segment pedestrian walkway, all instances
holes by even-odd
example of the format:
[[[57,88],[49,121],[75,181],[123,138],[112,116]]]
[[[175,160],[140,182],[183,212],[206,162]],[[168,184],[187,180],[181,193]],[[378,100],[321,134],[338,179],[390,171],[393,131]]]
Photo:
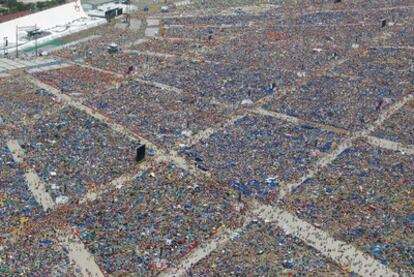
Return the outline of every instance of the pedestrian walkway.
[[[395,151],[399,151],[405,153],[405,154],[414,155],[414,146],[410,145],[405,145],[401,143],[395,142],[388,140],[379,138],[372,136],[364,136],[367,141],[367,142],[374,146],[377,146],[386,149]]]
[[[26,181],[29,189],[38,203],[42,206],[45,211],[52,209],[55,205],[54,201],[50,195],[47,191],[44,183],[38,176],[34,170],[30,168],[26,168],[24,175]],[[15,140],[11,140],[6,143],[12,155],[14,160],[17,164],[22,164],[25,156],[23,149],[20,147],[19,143]]]
[[[391,276],[398,276],[398,274],[394,272],[376,260],[352,246],[344,242],[336,240],[330,236],[327,232],[321,230],[308,223],[301,220],[287,212],[275,207],[263,205],[258,217],[269,222],[276,222],[287,234],[291,234],[299,238],[322,253],[326,257],[330,258],[351,271],[356,272],[361,276],[380,276],[384,277]]]
[[[96,263],[92,254],[85,249],[85,245],[81,241],[76,235],[70,234],[70,235],[62,233],[60,241],[62,245],[67,251],[69,259],[74,262],[76,267],[80,270],[82,276],[86,277],[104,277],[104,275]]]
[[[59,240],[64,248],[67,250],[68,257],[76,264],[74,265],[81,270],[82,276],[91,276],[102,277],[104,276],[95,262],[93,257],[85,248],[80,239],[73,235],[67,235],[71,233],[66,230],[59,230]],[[24,176],[30,190],[37,202],[42,206],[45,211],[51,210],[56,206],[51,196],[46,190],[46,186],[33,169],[29,168],[26,171]],[[24,152],[16,140],[7,141],[7,145],[16,163],[22,164],[25,156]]]
[[[6,74],[12,72],[16,70],[31,70],[31,71],[40,69],[49,70],[52,68],[57,68],[65,66],[65,64],[63,64],[58,60],[55,59],[38,57],[39,58],[29,60],[25,60],[16,58],[0,58],[0,74]]]

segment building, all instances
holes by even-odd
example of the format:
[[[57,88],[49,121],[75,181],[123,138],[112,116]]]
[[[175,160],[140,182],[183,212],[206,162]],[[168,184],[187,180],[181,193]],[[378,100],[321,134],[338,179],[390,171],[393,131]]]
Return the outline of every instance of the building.
[[[88,11],[87,14],[92,17],[104,18],[108,20],[123,14],[125,5],[114,3],[116,2],[112,2],[100,5],[99,5],[94,9]]]
[[[38,12],[23,16],[1,23],[0,22],[0,49],[7,48],[9,53],[15,50],[17,44],[18,48],[28,48],[32,47],[37,43],[45,43],[58,38],[106,23],[106,20],[98,18],[91,18],[83,11],[80,0]],[[36,39],[29,34],[35,30],[43,35],[40,37],[36,36]],[[7,40],[7,46],[2,42]]]

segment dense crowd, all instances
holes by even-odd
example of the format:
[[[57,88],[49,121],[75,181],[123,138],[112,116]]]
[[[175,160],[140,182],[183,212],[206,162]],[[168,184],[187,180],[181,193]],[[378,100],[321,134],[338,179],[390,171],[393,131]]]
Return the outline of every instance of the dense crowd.
[[[297,238],[291,235],[287,235],[284,230],[276,225],[258,220],[247,225],[243,233],[239,234],[225,247],[219,248],[197,264],[188,271],[188,276],[294,276],[348,276],[334,263],[324,258],[314,249],[308,246]]]
[[[0,222],[1,231],[11,230],[19,226],[22,220],[24,221],[27,218],[41,218],[43,213],[41,208],[29,190],[25,181],[23,169],[14,161],[5,141],[1,137],[0,144],[0,204],[0,208],[2,219]],[[6,240],[10,234],[6,232],[1,234],[0,241]]]
[[[364,128],[375,120],[381,112],[397,100],[401,99],[404,91],[386,84],[382,85],[375,83],[368,79],[343,77],[334,77],[324,76],[309,81],[304,85],[275,99],[263,107],[275,111],[321,123],[352,130],[359,130]]]
[[[346,150],[330,165],[313,178],[309,179],[292,193],[285,202],[289,209],[299,217],[331,232],[336,238],[356,245],[364,251],[372,255],[382,263],[391,267],[405,276],[412,276],[413,272],[414,258],[414,220],[412,196],[414,180],[414,175],[412,169],[414,165],[414,156],[370,146],[363,141],[359,141],[352,147]]]
[[[232,187],[248,195],[252,194],[261,197],[274,196],[280,188],[288,182],[298,181],[311,167],[313,162],[320,158],[326,153],[332,151],[340,141],[341,135],[336,134],[332,131],[319,129],[309,125],[295,125],[269,116],[247,115],[236,121],[234,125],[214,133],[207,139],[192,147],[182,150],[183,154],[191,161],[195,162],[199,167],[204,168],[217,175],[219,179],[225,181]]]
[[[108,73],[102,72],[88,68],[77,66],[71,66],[53,70],[34,73],[35,77],[41,80],[45,83],[49,84],[57,88],[64,93],[73,96],[94,93],[98,93],[114,85],[119,79]]]
[[[48,190],[53,198],[62,197],[68,197],[68,200],[76,199],[84,195],[89,190],[100,186],[125,173],[134,166],[137,143],[132,142],[116,133],[105,124],[90,116],[71,107],[66,107],[58,112],[40,118],[32,125],[24,126],[22,131],[23,135],[21,143],[26,155],[25,159],[45,182]]]
[[[410,145],[414,145],[414,127],[412,123],[414,120],[414,102],[411,101],[401,108],[386,121],[385,121],[383,125],[376,130],[373,134],[375,136],[397,142]]]
[[[70,260],[60,241],[62,238],[58,231],[59,222],[54,222],[40,221],[31,226],[27,222],[16,234],[12,234],[7,240],[2,240],[2,248],[0,251],[0,274],[3,276],[63,276],[67,277],[74,276],[80,276],[78,270]],[[58,223],[56,226],[52,223]]]
[[[140,76],[144,74],[149,74],[156,66],[165,62],[165,59],[160,58],[139,53],[126,53],[121,52],[112,54],[106,53],[102,53],[100,56],[87,58],[85,61],[88,65],[91,65],[101,69],[110,71],[125,75],[134,74]]]
[[[198,98],[194,95],[185,92],[179,93],[167,90],[160,89],[153,86],[145,85],[135,81],[129,83],[123,84],[118,88],[106,91],[104,93],[95,95],[88,98],[85,103],[99,110],[124,126],[128,126],[132,130],[148,139],[168,148],[187,141],[204,129],[217,126],[227,118],[234,111],[230,108],[225,108],[206,99]]]
[[[252,73],[251,68],[241,68],[235,64],[225,64],[205,62],[201,63],[197,63],[189,60],[177,59],[175,62],[167,63],[155,72],[143,77],[148,80],[164,83],[192,93],[200,97],[214,100],[223,101],[230,104],[241,104],[244,100],[252,102],[271,94],[275,91],[275,87],[286,85],[292,82],[297,75],[277,68],[269,68],[265,71],[259,71]]]
[[[37,89],[37,88],[25,79],[17,78],[10,78],[1,81],[0,84],[1,87],[0,92],[0,126],[2,133],[4,136],[7,128],[18,130],[17,126],[24,123],[31,122],[39,117],[39,110],[43,113],[47,113],[55,111],[58,107],[58,106],[53,97],[49,92]]]
[[[73,66],[35,73],[35,77],[81,102],[106,118],[149,140],[175,158],[184,158],[199,169],[194,172],[148,158],[139,166],[134,160],[138,144],[111,129],[107,124],[59,101],[50,93],[19,77],[0,80],[0,228],[0,276],[76,276],[80,274],[69,259],[59,230],[71,228],[94,256],[99,268],[106,274],[116,276],[126,275],[153,276],[170,267],[176,266],[195,249],[226,231],[242,227],[238,235],[196,264],[186,273],[190,276],[273,276],[278,275],[315,276],[342,275],[345,270],[293,235],[288,234],[274,223],[256,220],[245,222],[253,196],[261,203],[278,205],[340,240],[353,245],[395,271],[408,276],[414,274],[413,155],[375,147],[362,140],[357,141],[313,177],[301,182],[308,173],[316,169],[316,163],[333,152],[349,132],[364,130],[395,103],[413,92],[413,30],[409,23],[414,11],[407,0],[349,1],[314,0],[300,1],[266,1],[261,7],[256,0],[207,1],[196,0],[187,7],[179,8],[161,19],[161,37],[138,42],[144,32],[129,29],[118,23],[98,27],[89,33],[92,38],[50,53],[72,61],[82,62],[89,67]],[[412,100],[386,119],[371,135],[401,143],[414,145]],[[29,167],[37,173],[54,201],[59,203],[57,210],[44,212],[30,192],[25,175]],[[22,165],[14,161],[6,142],[17,139],[25,155]],[[279,191],[287,185],[297,182],[299,186],[284,199],[278,199]],[[121,185],[109,183],[127,173],[137,176]],[[95,200],[82,201],[87,193],[102,190]],[[120,46],[117,53],[108,53],[108,47],[112,42]],[[198,15],[189,16],[194,8],[202,8]],[[244,3],[258,6],[233,8]],[[161,88],[163,83],[178,89]]]
[[[131,47],[132,49],[144,52],[165,53],[175,55],[182,55],[188,52],[198,52],[203,48],[203,44],[197,42],[181,41],[180,40],[176,41],[165,40],[158,38],[150,39],[143,43],[135,45],[136,46]]]
[[[147,276],[152,272],[153,274],[177,262],[204,241],[216,235],[226,228],[235,228],[242,223],[241,214],[232,208],[238,203],[237,193],[214,181],[209,181],[190,173],[171,164],[161,164],[148,162],[138,176],[119,190],[112,190],[93,203],[74,207],[67,216],[68,223],[77,227],[81,238],[92,252],[97,256],[97,263],[106,273],[118,276],[133,272],[141,276]]]

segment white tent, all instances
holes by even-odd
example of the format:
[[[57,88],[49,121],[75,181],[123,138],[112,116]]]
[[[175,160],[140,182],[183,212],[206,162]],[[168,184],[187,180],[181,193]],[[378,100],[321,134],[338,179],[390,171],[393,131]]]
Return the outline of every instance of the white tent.
[[[9,51],[13,51],[16,43],[16,33],[17,27],[19,28],[18,35],[18,43],[20,48],[30,47],[34,45],[34,41],[29,41],[27,37],[27,29],[25,32],[24,28],[32,27],[36,26],[41,31],[50,33],[48,35],[38,39],[38,43],[42,43],[89,28],[105,23],[105,20],[88,17],[82,8],[80,0],[76,0],[78,1],[69,3],[56,7],[35,13],[9,21],[0,24],[0,41],[2,41],[4,37],[8,38]],[[0,48],[4,48],[2,44]]]

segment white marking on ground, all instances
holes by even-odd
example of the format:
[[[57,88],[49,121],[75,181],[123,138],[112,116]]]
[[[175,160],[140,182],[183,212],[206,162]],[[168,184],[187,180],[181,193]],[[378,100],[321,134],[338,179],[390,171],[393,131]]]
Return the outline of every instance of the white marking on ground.
[[[283,198],[294,189],[302,184],[306,180],[315,176],[320,170],[324,168],[330,164],[344,151],[348,148],[352,146],[352,138],[346,138],[339,146],[335,148],[335,150],[325,155],[321,158],[316,161],[312,169],[310,169],[306,175],[302,176],[298,182],[290,183],[283,187],[281,189],[278,196],[278,200]]]
[[[160,20],[159,19],[155,19],[149,18],[145,21],[147,22],[147,26],[159,26],[160,22]]]
[[[200,141],[200,140],[204,140],[208,139],[211,135],[232,125],[238,120],[242,118],[245,115],[233,115],[233,116],[219,126],[214,127],[210,127],[201,131],[192,137],[187,141],[187,145],[190,146],[194,145]]]
[[[66,234],[61,232],[59,240],[62,246],[67,249],[69,259],[74,262],[76,267],[81,271],[82,276],[87,277],[104,277],[104,275],[95,261],[93,256],[89,253],[85,246],[79,238],[72,234],[68,236],[69,231],[67,231]]]
[[[187,271],[195,264],[206,257],[212,252],[217,249],[224,246],[233,237],[239,235],[252,220],[257,214],[260,210],[253,210],[250,212],[248,212],[245,216],[243,225],[235,230],[225,230],[213,238],[203,243],[195,249],[177,264],[169,268],[165,271],[160,274],[160,276],[185,276]]]
[[[396,102],[389,107],[385,110],[379,115],[378,119],[368,126],[362,135],[366,135],[369,133],[374,131],[377,127],[381,127],[386,120],[393,114],[396,112],[406,104],[413,99],[413,94],[412,96],[411,94],[406,96],[399,101]]]
[[[385,149],[402,152],[406,154],[414,155],[414,146],[412,145],[407,145],[392,141],[372,136],[365,136],[366,141],[370,144],[374,146],[377,146]]]
[[[326,257],[338,262],[341,266],[348,266],[350,270],[356,272],[362,276],[380,276],[384,277],[389,276],[398,276],[398,274],[386,267],[370,256],[364,253],[353,246],[344,242],[335,239],[326,232],[321,230],[306,222],[301,220],[289,213],[278,208],[271,206],[261,205],[262,210],[258,215],[258,217],[268,221],[274,221],[287,233],[295,236],[316,249]]]

